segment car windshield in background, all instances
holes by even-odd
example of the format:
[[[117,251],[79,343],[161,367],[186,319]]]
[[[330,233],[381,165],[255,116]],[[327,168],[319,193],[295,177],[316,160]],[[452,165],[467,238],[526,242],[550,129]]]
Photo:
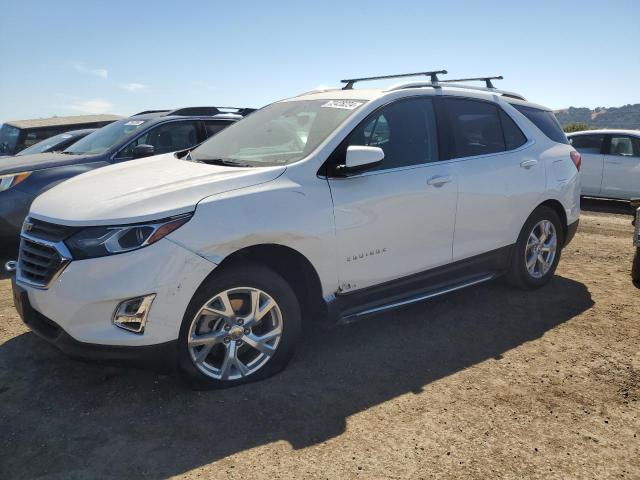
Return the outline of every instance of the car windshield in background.
[[[17,143],[20,132],[18,128],[5,124],[0,127],[0,154],[5,154],[10,155],[14,153]]]
[[[104,127],[90,134],[64,150],[65,153],[76,154],[102,154],[115,145],[119,145],[123,141],[138,132],[148,120],[132,120],[128,119],[118,121]]]
[[[241,121],[225,129],[191,152],[190,158],[194,161],[252,166],[286,165],[297,161],[307,156],[345,120],[367,101],[361,100],[301,100],[275,103],[253,113]]]
[[[73,137],[73,135],[66,133],[61,133],[63,134],[56,135],[47,139],[37,143],[21,151],[16,155],[20,155],[18,156],[27,155],[41,153],[49,150],[59,144],[64,142],[64,141]]]

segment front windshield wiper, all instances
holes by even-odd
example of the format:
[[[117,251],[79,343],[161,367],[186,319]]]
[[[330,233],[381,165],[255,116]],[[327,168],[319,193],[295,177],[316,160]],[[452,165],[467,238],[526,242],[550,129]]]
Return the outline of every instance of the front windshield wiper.
[[[236,160],[219,158],[208,158],[200,158],[194,159],[194,161],[212,165],[234,166],[241,167],[251,167],[254,166],[248,163]]]

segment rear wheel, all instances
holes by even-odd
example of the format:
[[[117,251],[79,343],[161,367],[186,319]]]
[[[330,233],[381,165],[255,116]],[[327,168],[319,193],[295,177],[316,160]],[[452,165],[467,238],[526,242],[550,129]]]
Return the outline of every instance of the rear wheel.
[[[531,289],[540,287],[547,283],[554,274],[558,264],[564,239],[562,224],[558,214],[552,209],[541,205],[531,215],[522,229],[515,247],[507,277],[510,283],[520,288]]]
[[[301,328],[300,307],[293,291],[286,281],[276,273],[262,266],[253,265],[232,267],[216,272],[203,283],[194,296],[188,308],[182,323],[179,341],[179,359],[181,370],[195,388],[222,388],[265,378],[278,372],[286,365],[293,354]]]

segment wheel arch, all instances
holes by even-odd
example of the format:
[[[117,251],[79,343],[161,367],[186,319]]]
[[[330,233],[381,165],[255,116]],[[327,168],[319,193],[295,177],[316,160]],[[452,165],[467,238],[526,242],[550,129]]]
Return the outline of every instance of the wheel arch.
[[[562,224],[563,232],[563,241],[566,240],[568,232],[568,221],[566,212],[560,201],[553,199],[548,199],[537,206],[536,209],[542,206],[550,208],[556,212],[561,220]]]
[[[244,263],[259,264],[271,269],[284,278],[289,284],[298,298],[303,315],[303,319],[306,317],[315,321],[320,321],[327,316],[327,307],[322,295],[322,285],[318,274],[315,268],[308,258],[298,251],[290,247],[278,244],[265,243],[248,246],[234,252],[225,257],[214,271],[214,273],[222,268],[226,269]]]

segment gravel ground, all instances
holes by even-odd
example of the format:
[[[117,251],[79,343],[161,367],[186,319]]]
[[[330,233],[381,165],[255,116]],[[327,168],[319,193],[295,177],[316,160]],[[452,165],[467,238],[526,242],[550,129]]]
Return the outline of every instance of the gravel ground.
[[[632,256],[630,217],[599,204],[583,214],[579,235],[564,253],[557,275],[549,285],[535,292],[518,292],[497,281],[340,329],[307,335],[298,355],[286,371],[267,381],[224,391],[192,392],[175,376],[86,364],[68,359],[24,328],[12,307],[9,280],[0,280],[0,478],[239,478],[504,478],[640,478],[640,292],[632,286],[629,275]]]

